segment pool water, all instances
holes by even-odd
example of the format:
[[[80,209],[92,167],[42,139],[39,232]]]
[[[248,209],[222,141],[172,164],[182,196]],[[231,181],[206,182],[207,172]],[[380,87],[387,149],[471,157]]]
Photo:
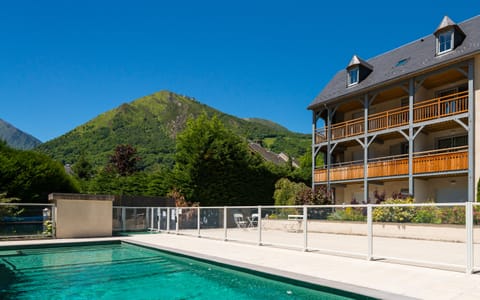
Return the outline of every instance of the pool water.
[[[368,297],[339,292],[333,294],[274,280],[212,264],[147,248],[124,243],[115,244],[70,246],[42,248],[0,250],[0,299],[250,299],[355,299]]]

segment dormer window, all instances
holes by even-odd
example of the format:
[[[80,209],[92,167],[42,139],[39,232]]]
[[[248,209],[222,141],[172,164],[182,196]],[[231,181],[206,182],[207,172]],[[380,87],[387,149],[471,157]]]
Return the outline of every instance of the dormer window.
[[[465,35],[459,26],[454,23],[447,15],[442,19],[441,23],[434,33],[436,37],[436,54],[439,55],[453,51],[456,47],[460,46],[464,39],[465,39]]]
[[[348,86],[354,85],[358,83],[359,81],[359,67],[355,67],[348,70]]]
[[[372,72],[373,68],[370,64],[363,60],[358,57],[359,56],[354,55],[346,69],[347,77],[347,87],[349,87],[358,84],[363,80]]]
[[[454,32],[453,30],[449,30],[449,31],[441,33],[438,34],[437,41],[437,54],[442,54],[449,51],[453,50],[453,40]]]

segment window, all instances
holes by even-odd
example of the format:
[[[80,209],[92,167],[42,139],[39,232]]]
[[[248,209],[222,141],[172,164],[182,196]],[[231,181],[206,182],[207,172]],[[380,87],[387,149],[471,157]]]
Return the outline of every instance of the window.
[[[468,144],[468,137],[467,135],[463,135],[461,136],[449,137],[445,138],[441,138],[437,140],[437,149],[443,149],[456,147],[465,146]]]
[[[453,49],[453,34],[454,34],[453,30],[452,30],[441,33],[439,33],[437,39],[437,54],[441,54],[449,51]]]
[[[441,114],[448,114],[456,112],[456,105],[458,101],[458,100],[455,99],[455,94],[459,92],[457,87],[453,88],[452,88],[444,90],[438,91],[435,93],[437,98],[441,98],[440,101],[440,110]],[[452,99],[451,101],[449,100]]]
[[[399,67],[407,64],[410,59],[410,57],[406,58],[405,58],[398,61],[395,65],[395,67]]]
[[[349,70],[348,71],[348,86],[350,86],[358,83],[359,81],[359,69],[360,68],[356,67]]]
[[[389,153],[390,156],[400,155],[404,154],[408,154],[409,148],[409,144],[406,142],[400,142],[402,143],[395,144],[390,146]]]

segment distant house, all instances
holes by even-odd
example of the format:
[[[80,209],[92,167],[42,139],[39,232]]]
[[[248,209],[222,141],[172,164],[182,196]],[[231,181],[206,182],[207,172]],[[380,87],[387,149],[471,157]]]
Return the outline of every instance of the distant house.
[[[65,173],[69,175],[74,175],[75,173],[72,168],[71,164],[65,164],[64,167]]]
[[[291,160],[291,163],[294,168],[298,168],[300,167],[299,162],[295,159],[290,157],[286,154],[282,152],[282,153],[278,154],[270,151],[262,147],[260,144],[251,142],[250,141],[249,146],[250,150],[260,155],[264,160],[280,166],[284,165],[290,162]]]
[[[480,157],[475,157],[480,148],[480,138],[475,138],[474,130],[480,130],[480,110],[475,108],[476,101],[480,99],[480,15],[458,24],[445,16],[439,26],[429,35],[365,61],[355,54],[346,66],[336,74],[309,106],[313,114],[313,146],[314,156],[323,155],[325,165],[317,166],[313,158],[313,184],[326,186],[333,191],[337,203],[349,203],[353,198],[358,202],[369,200],[375,201],[374,191],[385,192],[387,196],[395,192],[413,195],[418,203],[432,200],[439,202],[455,202],[474,201],[480,170]]]

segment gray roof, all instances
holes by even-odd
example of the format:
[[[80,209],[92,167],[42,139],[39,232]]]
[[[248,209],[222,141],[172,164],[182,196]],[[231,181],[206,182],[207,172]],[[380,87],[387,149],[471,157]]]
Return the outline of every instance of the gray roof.
[[[292,160],[292,165],[297,168],[301,165],[300,164],[296,159],[288,157],[288,155],[284,153],[277,154],[266,149],[261,146],[260,144],[251,142],[247,145],[249,145],[250,149],[261,156],[264,160],[272,163],[279,166],[284,165],[288,162],[289,158]]]
[[[364,93],[371,89],[377,88],[383,85],[402,80],[417,73],[443,65],[448,63],[480,52],[480,15],[463,22],[458,25],[466,36],[462,43],[457,48],[450,52],[437,56],[436,53],[436,41],[433,33],[425,37],[375,57],[367,60],[368,64],[372,66],[372,71],[364,80],[353,86],[347,87],[347,73],[346,69],[339,71],[314,100],[307,109],[313,109],[322,104],[339,100],[347,96]],[[444,23],[448,23],[448,27],[456,24],[445,16],[438,28],[443,28]],[[405,59],[408,61],[404,64],[397,66],[398,62]]]

